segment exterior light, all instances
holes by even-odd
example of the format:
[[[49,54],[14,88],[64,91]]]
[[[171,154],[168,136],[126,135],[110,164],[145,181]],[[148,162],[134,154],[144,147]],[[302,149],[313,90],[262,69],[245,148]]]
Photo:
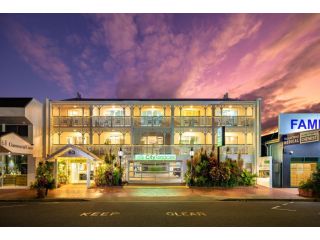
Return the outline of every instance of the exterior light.
[[[119,159],[120,161],[119,160],[120,164],[120,177],[121,175],[120,180],[120,186],[122,183],[122,172],[121,163],[121,159],[123,155],[123,152],[121,146],[118,152]]]
[[[115,107],[113,104],[112,108],[114,109]]]
[[[78,106],[75,105],[72,107],[76,108]]]
[[[192,104],[190,107],[191,108],[193,108]]]
[[[193,160],[194,152],[193,147],[191,147],[190,152],[190,154],[189,152],[191,158],[190,165],[190,183],[188,184],[193,185]]]
[[[11,157],[11,152],[8,152],[8,156]]]
[[[24,157],[23,153],[21,156],[22,157]]]
[[[232,105],[230,105],[229,108],[232,108]]]
[[[151,107],[154,108],[154,106]]]
[[[190,157],[192,158],[194,156],[194,152],[193,147],[191,147],[190,152]]]

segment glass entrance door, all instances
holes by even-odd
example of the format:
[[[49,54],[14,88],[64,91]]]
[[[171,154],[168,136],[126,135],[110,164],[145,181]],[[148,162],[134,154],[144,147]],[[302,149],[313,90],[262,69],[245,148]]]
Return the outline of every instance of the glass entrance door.
[[[129,164],[129,182],[136,183],[182,183],[182,162],[178,161],[172,162],[148,161],[130,161]]]

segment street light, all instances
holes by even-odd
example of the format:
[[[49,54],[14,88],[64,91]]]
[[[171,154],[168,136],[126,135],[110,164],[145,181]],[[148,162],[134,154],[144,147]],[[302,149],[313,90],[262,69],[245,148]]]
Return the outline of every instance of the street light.
[[[194,152],[193,147],[191,147],[190,152],[191,163],[190,164],[191,168],[190,169],[190,183],[191,183],[193,175],[193,160]]]
[[[120,161],[120,186],[122,183],[122,172],[121,163],[121,159],[123,155],[123,152],[121,146],[118,152],[118,156]]]
[[[118,152],[118,156],[120,160],[120,170],[121,168],[121,159],[123,155],[123,152],[121,146]]]

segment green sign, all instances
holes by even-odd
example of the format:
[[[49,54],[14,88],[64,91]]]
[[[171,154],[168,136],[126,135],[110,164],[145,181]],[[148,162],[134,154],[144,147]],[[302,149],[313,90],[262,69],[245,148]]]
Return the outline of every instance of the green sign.
[[[225,128],[223,125],[222,127],[218,127],[217,130],[217,145],[218,147],[226,145],[225,144]]]
[[[161,160],[168,161],[172,160],[176,160],[176,155],[174,154],[138,154],[134,156],[134,160],[141,160],[148,161]]]

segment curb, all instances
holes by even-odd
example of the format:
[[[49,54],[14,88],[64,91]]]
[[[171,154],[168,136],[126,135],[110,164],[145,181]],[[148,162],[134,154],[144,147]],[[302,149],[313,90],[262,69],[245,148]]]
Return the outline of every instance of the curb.
[[[38,199],[34,198],[36,199],[0,199],[0,203],[3,202],[82,202],[91,201],[87,199],[69,198],[54,198],[42,199]]]
[[[320,199],[314,198],[296,199],[289,199],[291,198],[284,199],[286,198],[278,199],[263,198],[249,199],[233,198],[229,198],[227,199],[222,199],[219,201],[278,201],[301,202],[320,202]]]

